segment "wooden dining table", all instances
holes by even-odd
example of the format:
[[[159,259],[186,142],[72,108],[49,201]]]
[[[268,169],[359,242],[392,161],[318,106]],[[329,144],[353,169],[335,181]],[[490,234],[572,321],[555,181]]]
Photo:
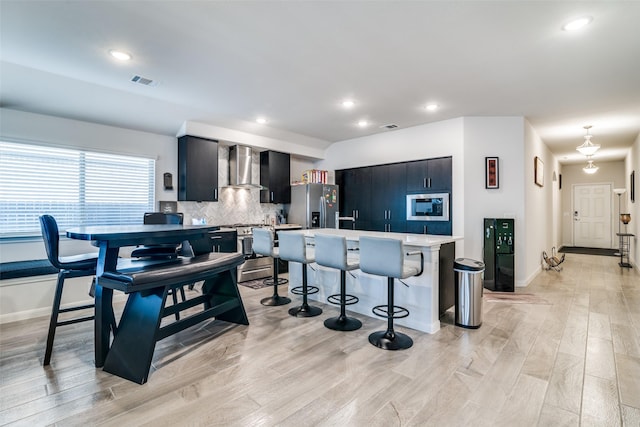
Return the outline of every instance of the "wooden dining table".
[[[138,268],[148,267],[150,263],[171,263],[177,261],[169,259],[159,261],[131,260],[125,263],[119,262],[119,252],[122,247],[142,245],[165,244],[177,244],[185,242],[192,242],[209,238],[209,234],[220,227],[205,225],[180,225],[176,224],[146,225],[134,225],[85,226],[68,229],[66,233],[68,238],[93,242],[99,249],[99,253],[96,272],[95,307],[95,367],[103,367],[110,349],[111,338],[115,337],[116,327],[113,306],[113,289],[101,286],[99,278],[107,272],[115,273],[122,272],[125,264],[125,271],[134,271]]]

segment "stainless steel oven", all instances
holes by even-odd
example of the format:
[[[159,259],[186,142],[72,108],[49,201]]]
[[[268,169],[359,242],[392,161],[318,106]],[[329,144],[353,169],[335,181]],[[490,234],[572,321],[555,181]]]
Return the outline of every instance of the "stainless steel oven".
[[[406,204],[407,220],[416,221],[449,221],[449,193],[433,193],[429,194],[410,194],[406,196]]]
[[[236,229],[238,238],[238,252],[241,252],[245,258],[245,262],[237,268],[237,274],[238,282],[242,282],[269,277],[273,276],[273,258],[255,254],[252,247],[253,243],[252,227],[260,227],[263,225],[235,225],[234,228]]]

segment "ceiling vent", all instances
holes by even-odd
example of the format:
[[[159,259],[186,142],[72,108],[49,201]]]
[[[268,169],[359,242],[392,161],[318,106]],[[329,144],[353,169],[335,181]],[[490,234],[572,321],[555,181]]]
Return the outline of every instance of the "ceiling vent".
[[[135,75],[131,78],[131,82],[142,85],[154,87],[157,86],[157,82],[151,79],[143,77],[139,75]]]
[[[381,129],[393,129],[398,128],[398,125],[394,124],[388,124],[380,126]]]

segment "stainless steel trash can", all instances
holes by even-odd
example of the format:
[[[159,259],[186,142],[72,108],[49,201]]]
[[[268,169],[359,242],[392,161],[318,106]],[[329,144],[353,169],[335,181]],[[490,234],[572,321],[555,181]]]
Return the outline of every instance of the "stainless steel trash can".
[[[482,274],[484,271],[484,263],[476,260],[465,258],[459,258],[454,260],[454,270],[456,278],[455,299],[455,325],[467,328],[478,329],[482,323],[482,307],[483,285]]]

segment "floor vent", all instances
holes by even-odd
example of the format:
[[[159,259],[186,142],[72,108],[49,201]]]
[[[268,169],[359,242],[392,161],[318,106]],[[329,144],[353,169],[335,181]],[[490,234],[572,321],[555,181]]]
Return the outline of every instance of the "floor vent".
[[[147,86],[155,87],[158,83],[151,79],[143,77],[139,75],[135,75],[131,78],[131,82]]]
[[[393,129],[398,128],[398,125],[394,124],[388,124],[380,126],[381,129]]]

